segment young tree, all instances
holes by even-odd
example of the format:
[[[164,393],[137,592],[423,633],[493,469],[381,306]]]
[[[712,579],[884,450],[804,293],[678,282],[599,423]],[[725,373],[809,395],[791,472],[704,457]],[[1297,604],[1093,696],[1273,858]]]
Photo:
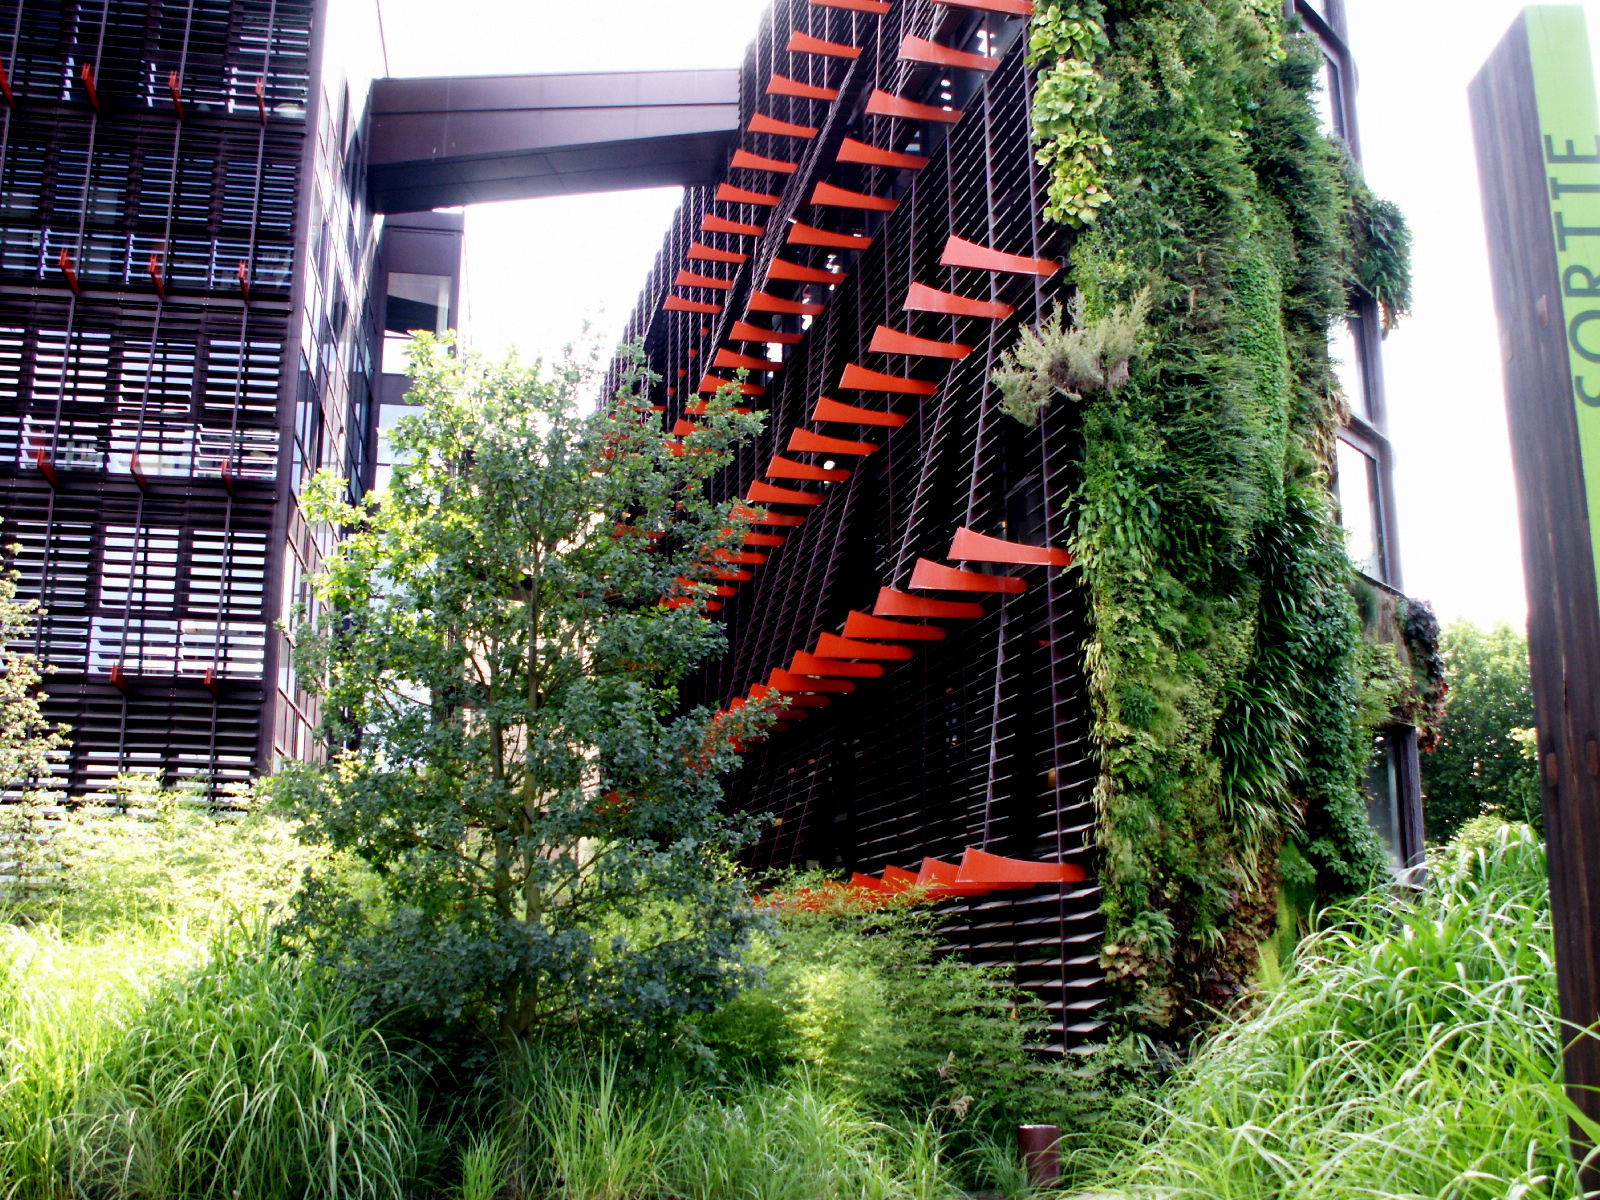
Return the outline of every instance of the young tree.
[[[1508,819],[1543,824],[1536,764],[1527,752],[1527,733],[1535,722],[1526,636],[1504,623],[1486,631],[1469,622],[1457,622],[1445,628],[1441,639],[1450,688],[1448,707],[1441,725],[1439,745],[1422,759],[1425,825],[1429,841],[1445,842],[1463,822],[1488,811],[1498,811]]]
[[[17,571],[0,569],[0,881],[0,888],[25,899],[54,868],[48,828],[41,812],[53,796],[50,785],[54,765],[67,753],[66,729],[47,720],[43,710],[43,680],[48,669],[34,656],[18,648],[33,635],[41,610],[37,600],[17,598]],[[18,547],[6,548],[13,556]]]
[[[665,433],[633,376],[611,405],[587,415],[577,405],[593,382],[583,370],[486,362],[420,337],[411,358],[417,411],[393,432],[398,461],[387,490],[352,506],[337,476],[319,476],[302,500],[309,519],[345,530],[317,581],[320,617],[297,630],[298,661],[308,688],[321,696],[329,744],[347,747],[326,764],[298,764],[278,782],[315,835],[362,858],[374,870],[375,896],[352,896],[312,883],[288,931],[359,978],[373,1004],[515,1040],[549,1025],[598,1019],[646,1021],[712,1003],[738,982],[740,952],[751,915],[727,859],[745,824],[719,815],[719,775],[733,764],[737,740],[761,724],[760,712],[681,711],[675,685],[724,641],[705,608],[718,579],[731,577],[750,513],[707,500],[706,483],[760,425],[723,394],[706,403],[698,428],[679,439]]]
[[[10,800],[47,784],[54,764],[66,751],[65,729],[47,720],[42,709],[45,668],[35,656],[17,648],[34,634],[41,608],[36,600],[18,598],[16,570],[0,570],[0,675],[0,795]],[[6,547],[13,556],[18,546]]]

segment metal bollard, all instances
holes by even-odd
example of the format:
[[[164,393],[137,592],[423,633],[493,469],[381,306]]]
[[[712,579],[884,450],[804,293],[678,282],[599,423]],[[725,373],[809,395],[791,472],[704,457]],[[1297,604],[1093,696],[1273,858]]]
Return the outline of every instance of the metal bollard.
[[[1061,1175],[1059,1148],[1060,1130],[1056,1125],[1022,1125],[1017,1128],[1018,1150],[1030,1184],[1035,1187],[1049,1187],[1059,1183]]]

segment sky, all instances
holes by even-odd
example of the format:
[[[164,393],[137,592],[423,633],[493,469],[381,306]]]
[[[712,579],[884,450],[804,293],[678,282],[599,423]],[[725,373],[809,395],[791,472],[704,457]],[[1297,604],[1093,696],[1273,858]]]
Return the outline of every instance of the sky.
[[[1404,591],[1434,605],[1442,620],[1524,623],[1526,608],[1495,324],[1465,88],[1522,6],[1519,0],[1346,0],[1351,46],[1359,68],[1358,119],[1367,181],[1405,210],[1414,233],[1414,314],[1387,338],[1384,355]],[[620,333],[679,199],[675,188],[476,206],[467,217],[468,339],[491,353],[517,346],[526,356],[550,356],[566,345],[596,338],[608,346]],[[423,75],[725,67],[738,65],[767,0],[609,0],[604,5],[535,0],[451,0],[449,26],[441,26],[439,0],[380,0],[391,75]],[[1587,0],[1591,30],[1600,30],[1600,0]]]

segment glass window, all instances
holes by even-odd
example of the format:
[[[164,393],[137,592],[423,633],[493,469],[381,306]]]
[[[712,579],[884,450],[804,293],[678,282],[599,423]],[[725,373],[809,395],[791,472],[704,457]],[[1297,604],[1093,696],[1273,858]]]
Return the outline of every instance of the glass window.
[[[1343,117],[1343,85],[1341,72],[1337,64],[1324,53],[1322,67],[1313,96],[1320,122],[1326,132],[1341,138],[1345,137],[1345,125]]]
[[[384,327],[387,332],[405,334],[418,330],[441,334],[449,328],[451,315],[449,310],[451,281],[448,276],[391,272],[388,277]]]
[[[1359,318],[1337,320],[1330,331],[1329,353],[1338,384],[1351,411],[1366,417],[1371,417],[1365,377],[1355,323]]]
[[[1335,493],[1338,505],[1339,521],[1347,536],[1347,549],[1351,560],[1358,569],[1375,579],[1383,580],[1384,575],[1379,538],[1380,528],[1376,464],[1367,454],[1344,440],[1337,441]]]
[[[1387,733],[1379,733],[1375,738],[1374,752],[1368,768],[1365,784],[1369,820],[1378,834],[1392,869],[1399,871],[1404,865],[1401,849],[1402,841],[1401,788],[1400,781],[1401,759],[1395,738]]]

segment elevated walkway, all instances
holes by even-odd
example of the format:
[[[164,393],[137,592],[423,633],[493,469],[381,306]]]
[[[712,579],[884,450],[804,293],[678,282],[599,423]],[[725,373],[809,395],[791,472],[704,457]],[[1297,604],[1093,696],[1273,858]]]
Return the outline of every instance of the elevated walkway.
[[[376,80],[372,92],[368,178],[370,199],[377,212],[396,213],[483,202],[715,182],[724,170],[738,121],[738,70],[729,69]]]

